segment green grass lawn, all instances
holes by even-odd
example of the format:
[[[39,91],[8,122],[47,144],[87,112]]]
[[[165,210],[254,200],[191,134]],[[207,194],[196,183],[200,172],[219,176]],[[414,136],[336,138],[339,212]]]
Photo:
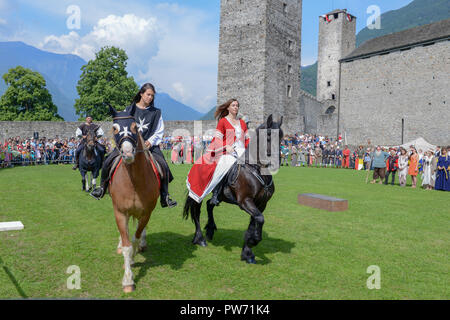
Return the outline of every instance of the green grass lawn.
[[[240,260],[240,252],[249,217],[236,206],[221,204],[215,211],[218,230],[213,241],[204,249],[191,244],[195,225],[189,220],[183,220],[181,212],[185,197],[185,181],[190,165],[172,166],[175,179],[170,186],[171,195],[180,203],[178,207],[164,210],[158,205],[149,222],[147,234],[148,250],[136,257],[136,265],[133,269],[138,290],[128,295],[122,294],[123,257],[116,254],[118,233],[109,196],[98,202],[81,191],[80,175],[68,165],[35,166],[0,170],[0,221],[23,221],[24,231],[0,232],[0,298],[72,298],[202,299],[449,299],[450,193],[417,189],[406,187],[365,184],[366,173],[353,170],[282,167],[274,177],[276,190],[266,209],[262,242],[254,249],[257,265],[249,265]],[[297,198],[298,193],[317,193],[348,199],[350,210],[343,212],[329,212],[298,205]],[[67,290],[67,267],[78,265],[81,271],[81,290]],[[381,289],[368,290],[366,283],[369,275],[367,267],[377,265],[381,271]],[[201,220],[202,227],[206,224],[207,215],[204,205]]]

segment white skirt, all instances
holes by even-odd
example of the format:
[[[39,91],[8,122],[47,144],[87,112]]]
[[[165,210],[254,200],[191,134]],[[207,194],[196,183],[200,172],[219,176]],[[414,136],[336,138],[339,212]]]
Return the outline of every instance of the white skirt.
[[[187,187],[189,191],[189,197],[193,198],[199,204],[217,185],[225,176],[237,160],[239,158],[244,154],[246,148],[235,147],[235,152],[231,155],[225,154],[227,155],[222,155],[218,162],[211,180],[207,187],[205,188],[204,192],[200,197],[191,191],[190,185],[187,179],[186,181]]]

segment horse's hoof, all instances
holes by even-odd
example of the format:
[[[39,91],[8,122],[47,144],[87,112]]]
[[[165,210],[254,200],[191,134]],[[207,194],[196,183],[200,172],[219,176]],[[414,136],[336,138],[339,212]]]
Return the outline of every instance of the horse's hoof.
[[[247,258],[246,261],[247,264],[256,264],[256,261],[254,257],[250,258]]]
[[[130,293],[134,291],[135,291],[135,285],[132,285],[128,286],[124,286],[123,289],[124,293]]]
[[[117,248],[117,254],[121,255],[122,253],[122,248]]]
[[[206,241],[204,240],[200,240],[202,241],[197,241],[193,243],[197,245],[198,245],[202,247],[206,247],[207,245]]]

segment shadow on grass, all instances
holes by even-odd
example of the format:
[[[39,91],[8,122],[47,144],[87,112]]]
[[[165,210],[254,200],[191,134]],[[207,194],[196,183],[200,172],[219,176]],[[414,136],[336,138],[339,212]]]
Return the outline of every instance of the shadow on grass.
[[[154,267],[167,265],[176,270],[181,269],[186,260],[196,257],[192,254],[197,250],[202,250],[206,249],[192,244],[193,234],[186,236],[170,232],[164,232],[160,233],[152,233],[147,235],[147,251],[138,254],[146,258],[144,262],[136,262],[133,268],[140,269],[135,277],[135,282],[138,283],[140,279],[146,276],[148,270]],[[269,237],[267,233],[263,231],[263,239],[253,250],[257,260],[257,264],[264,265],[271,263],[271,260],[265,255],[279,252],[288,253],[295,247],[295,243],[276,238]],[[240,230],[218,229],[215,234],[214,239],[208,243],[216,247],[223,247],[230,255],[230,259],[240,259],[240,253],[237,255],[231,253],[233,248],[242,248],[243,244],[244,231]]]
[[[265,254],[271,254],[279,252],[286,253],[290,253],[295,246],[295,242],[290,242],[285,240],[271,237],[263,230],[262,241],[257,246],[252,248],[252,250],[256,257],[256,264],[265,265],[271,263],[271,260]],[[238,230],[222,229],[218,228],[215,233],[212,241],[207,241],[212,245],[218,247],[223,247],[226,251],[231,252],[233,248],[242,248],[244,243],[244,238],[245,230]],[[240,259],[240,252],[238,256],[234,258]]]
[[[17,291],[22,298],[28,298],[28,297],[19,284],[15,277],[6,265],[4,265],[4,263],[0,256],[0,264],[5,272],[8,276],[15,287]]]
[[[149,268],[159,266],[168,265],[173,269],[177,270],[181,268],[186,260],[194,257],[193,252],[198,248],[191,243],[192,237],[190,236],[185,236],[170,232],[163,232],[159,233],[152,233],[147,235],[147,250],[138,254],[145,257],[145,262],[135,262],[134,267],[139,268],[139,272],[135,277],[135,282],[138,283],[139,279],[144,278]]]

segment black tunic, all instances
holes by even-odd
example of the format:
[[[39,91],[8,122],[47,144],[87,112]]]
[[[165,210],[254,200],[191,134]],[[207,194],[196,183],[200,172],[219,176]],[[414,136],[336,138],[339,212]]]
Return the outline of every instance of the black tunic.
[[[100,126],[93,123],[92,122],[89,126],[87,123],[83,123],[83,124],[79,126],[79,128],[81,131],[83,136],[86,136],[89,131],[92,130],[96,133],[99,127]]]
[[[135,111],[135,115],[134,115],[136,123],[138,127],[138,130],[141,134],[144,140],[147,141],[155,132],[157,128],[161,114],[161,110],[153,106],[149,106],[149,107],[145,109],[141,109],[136,106]],[[127,107],[126,111],[129,112],[133,105]]]

